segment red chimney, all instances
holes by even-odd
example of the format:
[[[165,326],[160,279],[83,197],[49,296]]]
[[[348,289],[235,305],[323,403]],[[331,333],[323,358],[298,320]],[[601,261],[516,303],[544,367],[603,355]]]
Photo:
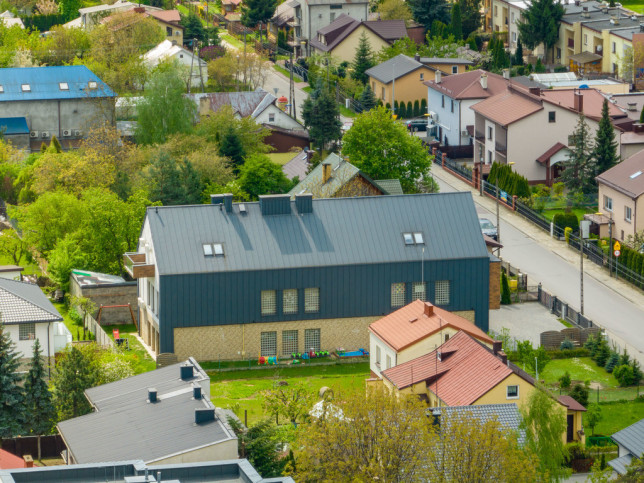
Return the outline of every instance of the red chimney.
[[[580,92],[575,92],[574,95],[574,110],[579,113],[583,113],[583,94]]]
[[[530,87],[529,89],[529,93],[538,96],[540,96],[541,90],[539,87]]]
[[[424,311],[425,315],[429,317],[433,315],[433,305],[429,303],[425,303],[424,306]]]
[[[493,345],[492,350],[493,348],[493,352],[496,356],[501,350],[502,352],[502,341],[493,341]]]

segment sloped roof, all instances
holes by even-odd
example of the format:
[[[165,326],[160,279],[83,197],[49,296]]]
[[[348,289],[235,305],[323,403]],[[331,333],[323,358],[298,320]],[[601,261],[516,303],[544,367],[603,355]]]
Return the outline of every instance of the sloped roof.
[[[5,101],[25,101],[36,100],[116,97],[116,93],[84,65],[76,66],[49,66],[39,67],[5,68],[0,69],[0,83],[4,90],[0,98],[0,102]],[[89,82],[96,82],[96,88],[89,88]],[[60,83],[67,83],[68,89],[61,89]],[[22,85],[29,85],[30,91],[25,91]]]
[[[608,461],[608,465],[612,467],[618,474],[623,475],[627,474],[627,467],[632,463],[633,455],[627,454],[618,458]]]
[[[135,455],[146,462],[151,462],[173,455],[181,454],[194,449],[236,438],[233,432],[220,418],[203,424],[195,424],[195,410],[214,408],[208,397],[209,391],[203,390],[201,399],[193,399],[193,385],[208,384],[209,378],[193,358],[187,361],[86,390],[87,398],[97,410],[93,413],[60,422],[58,429],[74,459],[78,463],[89,463],[107,461],[123,461]],[[180,367],[187,363],[194,366],[194,377],[184,380],[180,376]],[[148,403],[148,388],[156,388],[159,402]]]
[[[583,112],[586,117],[597,120],[601,118],[601,114],[603,103],[606,98],[596,89],[549,89],[541,91],[541,99],[577,112],[574,108],[574,99],[575,93],[580,93],[583,97]],[[627,117],[625,112],[616,105],[610,102],[608,103],[609,111],[609,116],[613,119],[623,117]]]
[[[644,194],[644,150],[641,150],[615,166],[596,177],[597,182],[608,186],[634,199]]]
[[[504,91],[509,82],[501,76],[496,74],[477,69],[463,73],[446,76],[443,76],[441,82],[437,85],[435,81],[426,81],[425,85],[454,99],[484,99],[500,93]],[[487,75],[487,89],[483,89],[480,82],[482,75]]]
[[[272,18],[271,17],[271,22],[275,24],[276,26],[281,27],[294,18],[294,9],[290,2],[286,1],[278,5]]]
[[[407,32],[404,20],[369,20],[363,22],[363,25],[372,31],[381,38],[389,42],[393,42],[402,38],[407,37]]]
[[[193,56],[196,61],[201,62],[204,66],[206,62],[198,57],[192,52],[178,45],[173,44],[170,40],[165,40],[144,54],[143,59],[151,65],[156,65],[165,59],[181,54],[185,55],[189,58]]]
[[[244,118],[249,117],[255,118],[278,98],[260,88],[256,90],[248,92],[224,92],[208,93],[202,97],[207,99],[211,110],[216,112],[222,107],[226,105],[232,106],[233,112]]]
[[[181,19],[180,14],[178,10],[174,9],[175,10],[146,10],[146,14],[164,22],[169,23],[178,23]],[[179,27],[183,28],[182,26]]]
[[[490,343],[494,340],[471,322],[457,315],[426,302],[416,300],[369,325],[369,331],[397,352],[401,351],[447,327],[464,331],[470,335],[484,342]]]
[[[448,406],[432,408],[432,412],[434,416],[447,417],[447,425],[452,420],[469,420],[473,417],[483,423],[490,421],[498,421],[501,428],[507,431],[515,432],[517,436],[517,441],[519,445],[525,444],[525,430],[520,428],[522,420],[521,414],[516,403],[508,404],[489,404],[465,406]],[[444,425],[443,420],[440,425]]]
[[[378,189],[382,191],[370,178],[365,175],[355,166],[334,153],[332,153],[320,163],[304,178],[293,188],[288,193],[293,196],[300,193],[310,193],[317,198],[327,198],[332,197],[343,187],[356,176],[360,174]],[[330,179],[325,183],[323,180],[324,164],[330,164],[332,169]]]
[[[24,282],[0,278],[0,321],[6,324],[35,323],[61,321],[63,319],[56,309],[39,287],[36,285]]]
[[[634,456],[639,457],[644,454],[644,419],[642,419],[637,422],[620,431],[614,433],[611,437],[613,441],[622,446],[630,453]]]
[[[473,403],[513,373],[513,369],[506,365],[488,349],[465,332],[461,330],[436,350],[412,360],[383,371],[382,375],[399,389],[403,388],[425,381],[429,390],[436,394],[440,400],[449,406],[469,405]],[[437,352],[441,352],[441,358],[437,361]],[[439,383],[437,390],[436,383],[437,379]]]
[[[401,184],[399,179],[390,179],[386,180],[375,180],[374,182],[389,195],[400,195],[404,194]]]
[[[16,18],[0,17],[0,23],[4,24],[5,27],[10,28],[17,25],[18,26],[22,29],[26,28],[25,27],[23,22],[21,18]]]
[[[118,9],[122,9],[126,8],[130,6],[133,7],[137,6],[137,5],[128,1],[117,0],[114,4],[103,4],[89,7],[81,8],[79,10],[80,15],[88,14]]]
[[[300,179],[304,179],[307,174],[309,164],[308,161],[308,157],[306,151],[300,151],[288,162],[282,166],[282,170],[287,178],[291,180],[297,176]]]
[[[25,117],[12,117],[8,118],[0,118],[0,130],[3,134],[7,135],[24,134],[29,134],[29,130],[26,119]]]
[[[474,63],[470,60],[463,58],[457,58],[451,57],[453,58],[425,57],[421,57],[419,62],[426,64],[433,64],[456,65],[473,65]]]
[[[272,197],[260,197],[260,202],[243,203],[246,213],[240,213],[238,204],[233,204],[231,213],[213,204],[205,205],[153,207],[147,208],[146,221],[149,225],[159,275],[262,270],[359,264],[396,263],[420,260],[420,247],[405,246],[402,233],[410,231],[423,231],[425,238],[425,261],[471,258],[489,259],[470,192],[452,193],[313,199],[311,213],[298,213],[294,201],[286,207],[290,210],[284,215],[263,215],[260,204],[271,204]],[[202,244],[219,241],[224,245],[225,257],[204,257]]]
[[[6,451],[0,448],[0,469],[8,469],[25,468],[26,466],[24,459]]]
[[[422,67],[432,69],[410,57],[403,54],[400,54],[392,58],[365,71],[365,74],[376,79],[381,82],[387,84],[396,79],[403,77],[412,72]]]
[[[561,404],[565,406],[569,409],[573,411],[586,411],[586,408],[570,396],[566,395],[560,395],[557,399]]]
[[[514,89],[508,88],[503,92],[473,105],[471,108],[482,116],[495,122],[505,127],[533,114],[543,109],[540,101],[538,98],[527,93],[521,93]]]
[[[567,146],[560,142],[557,142],[540,156],[537,159],[538,162],[545,165],[548,160],[555,154],[563,149],[567,149]]]
[[[328,25],[322,28],[317,31],[317,36],[310,41],[311,46],[317,49],[325,52],[329,52],[343,40],[352,32],[360,26],[361,22],[345,14],[342,14]],[[324,42],[320,41],[318,36],[324,36]]]

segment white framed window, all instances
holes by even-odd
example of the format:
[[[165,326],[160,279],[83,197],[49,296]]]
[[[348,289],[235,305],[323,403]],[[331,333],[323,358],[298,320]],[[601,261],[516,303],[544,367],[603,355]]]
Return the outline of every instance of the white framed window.
[[[612,53],[616,53],[616,43],[614,42],[612,42]]]
[[[392,283],[391,288],[391,307],[402,307],[405,303],[405,283]]]
[[[377,345],[376,348],[376,365],[380,366],[381,360],[381,350],[380,346]]]
[[[211,244],[203,244],[203,250],[204,256],[213,256],[213,249]]]
[[[2,85],[0,85],[0,93],[4,93],[4,86]]]
[[[319,351],[321,347],[320,328],[316,329],[305,329],[305,337],[304,342],[306,351],[312,350],[315,351]]]
[[[518,399],[519,397],[519,386],[517,385],[508,385],[507,388],[506,398],[509,399]]]
[[[298,330],[283,330],[282,333],[282,352],[283,356],[290,356],[294,354],[298,353]]]
[[[494,8],[494,15],[495,17],[498,16],[498,6],[495,5]]]
[[[405,245],[413,245],[414,243],[414,241],[412,233],[406,233],[408,232],[404,233],[403,232],[403,237]]]
[[[274,122],[275,120],[275,114],[273,113],[269,113],[268,118],[269,116],[269,122]]]
[[[517,37],[516,32],[512,32],[512,42],[515,43],[516,43]]]
[[[493,138],[493,127],[489,126],[488,127],[488,135],[487,139],[490,140],[494,139]]]
[[[35,323],[27,323],[25,324],[19,324],[19,340],[35,340]]]
[[[424,240],[423,235],[421,232],[414,232],[414,240],[415,244],[419,245],[424,244]]]
[[[96,81],[89,81],[88,84],[88,88],[91,89],[97,89],[98,85]]]
[[[283,305],[282,309],[284,314],[296,314],[298,311],[298,293],[297,289],[284,289],[283,292]]]
[[[450,301],[450,281],[448,280],[435,281],[435,304],[440,305],[449,305]]]
[[[418,300],[426,301],[426,282],[414,282],[412,286],[412,300]]]
[[[312,288],[305,288],[305,301],[304,299],[305,307],[305,313],[315,313],[319,312],[320,307],[319,288],[316,287]]]
[[[604,209],[606,209],[608,211],[612,212],[613,208],[612,202],[612,198],[608,197],[609,196],[604,195]]]
[[[277,331],[272,331],[270,332],[260,332],[260,351],[262,356],[277,356]]]
[[[276,290],[262,290],[261,293],[261,315],[263,316],[276,315]]]
[[[386,355],[386,369],[392,368],[391,367],[391,359],[390,355]]]
[[[217,256],[222,256],[224,255],[224,251],[223,244],[221,243],[214,243],[213,246],[214,250],[214,254]]]
[[[631,207],[627,206],[625,206],[625,214],[624,216],[626,221],[630,223],[632,220],[632,211]]]
[[[515,13],[513,12],[511,12],[511,22],[514,23],[515,21]],[[513,36],[516,37],[516,33],[514,32],[513,31]]]

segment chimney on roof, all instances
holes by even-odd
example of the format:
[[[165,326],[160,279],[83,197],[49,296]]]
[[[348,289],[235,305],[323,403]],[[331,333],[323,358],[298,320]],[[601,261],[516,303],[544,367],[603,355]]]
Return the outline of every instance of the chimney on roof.
[[[493,341],[493,347],[492,347],[494,355],[497,355],[501,350],[502,352],[502,341]]]
[[[226,212],[231,213],[232,211],[233,194],[231,193],[227,193],[223,194],[223,202]]]
[[[574,110],[579,113],[583,113],[583,93],[581,92],[575,92],[574,95]]]
[[[434,311],[434,307],[433,305],[426,302],[424,305],[424,314],[429,317],[433,315]]]
[[[158,401],[157,390],[156,388],[148,388],[148,402],[152,403],[156,403]]]
[[[582,7],[582,11],[581,16],[584,18],[590,18],[590,14],[587,6],[583,6],[585,7]]]
[[[505,352],[501,350],[502,351],[499,351],[497,355],[501,360],[503,364],[508,364],[508,361],[507,356]]]
[[[630,111],[637,111],[637,103],[635,102],[628,102],[627,105],[627,110]]]
[[[215,408],[195,408],[195,423],[197,425],[215,420]]]
[[[641,124],[637,122],[636,122],[632,124],[632,129],[634,133],[643,133],[644,131],[644,124]]]
[[[298,214],[311,213],[313,208],[312,201],[312,193],[302,193],[295,196],[295,203]]]
[[[485,73],[481,75],[480,80],[481,87],[485,90],[487,90],[488,86],[488,77],[486,73]]]
[[[222,194],[210,194],[211,204],[215,205],[219,205],[223,204],[224,200],[224,195]]]
[[[259,204],[262,215],[272,215],[291,214],[291,197],[287,194],[279,194],[277,195],[263,195],[259,196]]]
[[[417,60],[415,61],[420,62],[420,57],[419,53],[416,53],[414,56],[414,60]]]
[[[442,79],[442,73],[438,68],[435,72],[435,82],[436,84],[440,84]]]
[[[194,377],[194,367],[191,363],[187,363],[184,365],[180,366],[180,376],[183,381],[191,379]]]
[[[330,180],[331,176],[332,168],[330,163],[326,162],[322,164],[323,174],[323,184],[327,183]]]
[[[530,87],[529,89],[529,93],[538,96],[540,96],[541,90],[539,87]]]
[[[193,398],[196,400],[198,400],[202,398],[202,389],[200,385],[198,384],[194,384],[193,387]]]
[[[31,455],[25,454],[27,455],[23,455],[23,459],[25,464],[25,468],[33,468],[34,464],[33,462],[33,458]]]
[[[503,69],[502,74],[504,79],[509,80],[510,78],[510,69]]]

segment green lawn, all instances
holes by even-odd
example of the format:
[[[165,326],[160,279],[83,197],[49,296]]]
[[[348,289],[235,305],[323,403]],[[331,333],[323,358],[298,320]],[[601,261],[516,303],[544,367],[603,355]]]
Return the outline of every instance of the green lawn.
[[[340,105],[340,114],[345,117],[353,118],[357,116],[357,114],[351,110],[347,108],[343,105]]]
[[[303,88],[302,87],[302,91],[307,92],[305,93],[310,94],[312,93],[314,89],[312,87],[308,86]]]
[[[36,262],[34,261],[28,263],[24,258],[18,265],[24,268],[23,275],[31,275],[35,274],[40,275],[41,271]],[[8,255],[0,254],[0,265],[15,265],[13,259]]]
[[[82,339],[83,333],[83,325],[78,325],[69,317],[68,310],[65,304],[63,303],[54,302],[53,304],[63,318],[64,323],[68,329],[72,334],[74,341],[79,340],[78,335],[80,328],[80,336]]]
[[[623,7],[634,11],[638,13],[644,13],[644,1],[640,0],[622,0],[621,3]]]
[[[290,72],[286,69],[274,63],[273,67],[276,71],[282,74],[286,77],[289,78],[290,76]],[[294,82],[303,82],[303,79],[298,76],[295,73],[293,74]]]
[[[598,424],[595,429],[595,434],[609,436],[644,418],[644,400],[641,399],[636,401],[613,403],[601,405],[603,419]],[[587,435],[591,434],[588,428]]]
[[[156,363],[134,335],[137,332],[135,324],[121,324],[123,325],[102,326],[105,332],[113,339],[113,329],[118,329],[120,337],[128,340],[129,344],[129,350],[124,350],[124,353],[130,357],[135,374],[138,374],[156,369]]]
[[[273,162],[280,165],[284,165],[285,164],[292,159],[295,155],[295,153],[291,152],[288,152],[284,153],[269,153],[268,156],[271,160]]]
[[[539,377],[547,382],[545,384],[553,384],[558,383],[559,378],[567,371],[568,371],[572,380],[597,382],[605,388],[614,388],[618,387],[618,383],[614,376],[606,372],[604,368],[598,367],[590,357],[581,357],[583,358],[560,359],[549,361],[544,371],[539,371]]]
[[[238,49],[243,49],[244,45],[243,42],[232,36],[226,32],[220,31],[219,36],[220,39],[224,40],[235,48]]]
[[[548,209],[542,211],[541,214],[546,218],[551,221],[556,213],[564,213],[565,209]],[[593,213],[597,210],[593,210],[581,208],[574,208],[571,210],[576,216],[581,221],[586,213]]]
[[[284,367],[279,369],[245,370],[226,372],[210,372],[211,382],[211,398],[214,404],[224,408],[228,407],[234,410],[238,417],[243,420],[244,416],[244,410],[248,410],[248,422],[251,424],[265,417],[261,401],[260,392],[271,388],[276,381],[286,381],[290,384],[305,383],[316,395],[321,387],[327,386],[333,389],[335,396],[352,392],[365,390],[365,379],[369,377],[369,363],[364,361],[359,363],[326,365],[322,366],[298,366]]]

